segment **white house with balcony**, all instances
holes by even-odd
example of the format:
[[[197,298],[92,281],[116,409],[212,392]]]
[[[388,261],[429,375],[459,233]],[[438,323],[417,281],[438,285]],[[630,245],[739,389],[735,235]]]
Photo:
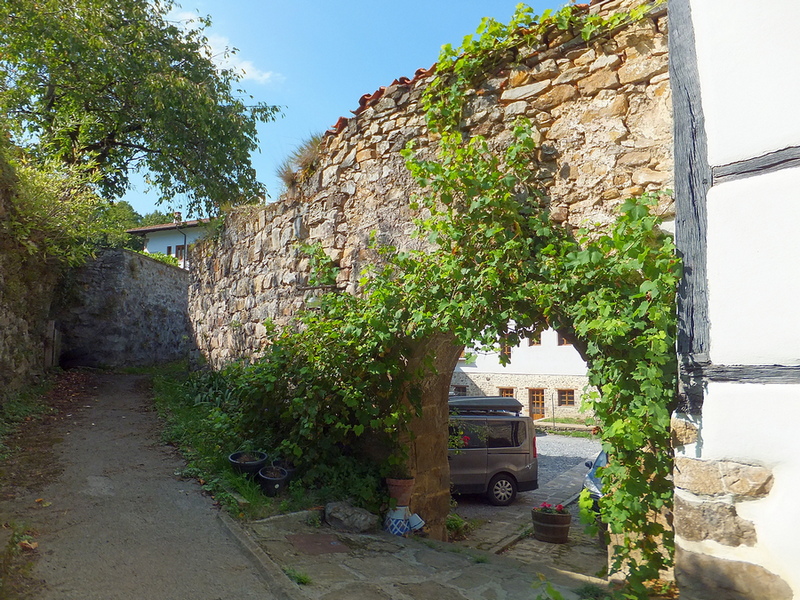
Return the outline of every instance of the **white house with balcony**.
[[[144,251],[148,253],[159,253],[176,257],[181,267],[185,269],[189,269],[189,263],[187,250],[190,245],[200,239],[207,232],[211,219],[204,219],[181,221],[179,219],[171,223],[160,224],[126,230],[130,234],[143,236],[145,240]]]
[[[523,412],[535,418],[553,417],[583,419],[592,413],[580,411],[588,392],[587,366],[576,349],[553,329],[547,329],[536,338],[526,339],[516,346],[503,346],[499,352],[487,352],[468,348],[462,355],[451,379],[451,394],[465,396],[499,396],[514,397],[524,405]],[[504,366],[500,361],[501,352],[511,360]]]

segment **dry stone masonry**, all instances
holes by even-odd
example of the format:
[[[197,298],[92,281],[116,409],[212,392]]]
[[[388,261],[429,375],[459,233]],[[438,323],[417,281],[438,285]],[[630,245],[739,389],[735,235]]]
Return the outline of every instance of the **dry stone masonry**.
[[[265,319],[284,326],[319,291],[308,286],[309,261],[299,247],[305,243],[319,243],[340,268],[337,283],[341,290],[354,294],[364,266],[379,260],[372,241],[404,249],[425,248],[424,242],[414,237],[410,199],[421,191],[411,178],[400,152],[411,141],[424,156],[433,157],[437,137],[428,131],[420,100],[431,74],[423,71],[412,80],[402,79],[368,97],[354,118],[338,120],[335,130],[325,135],[315,169],[272,205],[243,208],[230,215],[219,238],[198,245],[194,251],[189,308],[199,352],[214,368],[244,356],[258,356],[268,341]],[[550,202],[552,219],[571,227],[608,225],[615,218],[617,206],[629,196],[672,187],[671,95],[667,69],[667,10],[662,7],[643,20],[585,43],[578,35],[557,32],[540,48],[521,48],[517,57],[490,74],[469,94],[463,126],[468,134],[485,136],[492,147],[502,148],[511,140],[513,124],[523,115],[534,123],[540,165],[532,165]],[[420,513],[439,536],[443,535],[443,519],[448,510],[449,491],[446,467],[446,395],[459,350],[450,339],[435,340],[442,375],[427,384],[412,454],[417,480],[414,510]],[[616,11],[623,3],[607,1],[590,10]],[[671,201],[665,197],[659,209],[669,217]]]
[[[126,250],[110,250],[104,252],[85,266],[75,270],[66,289],[66,302],[60,313],[59,326],[63,331],[61,361],[64,366],[82,366],[105,367],[155,365],[186,358],[191,347],[187,305],[188,274],[184,270]]]

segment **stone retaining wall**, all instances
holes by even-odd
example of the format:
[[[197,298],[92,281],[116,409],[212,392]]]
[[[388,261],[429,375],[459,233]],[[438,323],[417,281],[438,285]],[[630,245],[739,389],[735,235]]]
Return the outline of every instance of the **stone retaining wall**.
[[[298,244],[318,242],[341,269],[337,281],[340,289],[353,293],[363,266],[379,259],[370,247],[371,239],[403,249],[426,247],[412,235],[410,198],[420,190],[411,178],[400,152],[412,140],[424,156],[433,156],[437,137],[427,131],[419,99],[430,80],[424,73],[409,81],[398,81],[370,97],[356,117],[338,121],[335,132],[324,137],[316,169],[274,204],[242,209],[231,215],[220,238],[199,244],[194,253],[189,308],[199,350],[214,368],[242,356],[257,356],[268,341],[265,319],[284,326],[316,291],[308,288],[309,263]],[[550,201],[552,219],[573,226],[611,223],[622,200],[645,191],[671,188],[672,173],[671,97],[667,71],[666,8],[644,20],[586,43],[576,35],[555,31],[548,43],[538,48],[521,48],[516,61],[490,73],[469,97],[464,131],[485,136],[491,146],[500,149],[511,140],[511,129],[517,117],[526,116],[534,123],[540,163],[539,180]],[[414,426],[417,443],[426,446],[413,454],[418,478],[415,510],[422,514],[440,538],[447,509],[446,446],[446,397],[459,349],[439,340],[437,360],[451,371],[428,386],[430,396],[424,397],[424,416]],[[672,203],[666,198],[659,210],[669,217]],[[600,3],[601,10],[617,9],[622,2]]]
[[[9,239],[4,237],[0,241],[0,402],[31,381],[52,363],[47,359],[52,356],[53,335],[49,335],[49,312],[59,271],[57,267],[46,263]],[[9,218],[12,208],[11,200],[16,186],[15,175],[10,167],[0,155],[0,221]]]
[[[192,334],[188,318],[187,305],[188,273],[184,270],[126,250],[110,250],[104,252],[85,266],[72,272],[66,291],[66,306],[60,310],[59,327],[63,332],[61,362],[63,366],[83,366],[104,367],[156,365],[188,357],[191,347]]]
[[[435,146],[435,137],[427,132],[419,100],[429,79],[422,78],[410,84],[388,86],[378,102],[345,123],[339,133],[324,137],[317,169],[295,189],[267,207],[248,207],[230,215],[222,238],[196,247],[190,299],[191,317],[197,331],[199,348],[215,368],[239,356],[257,354],[266,341],[266,330],[259,324],[270,318],[284,325],[312,292],[305,289],[309,262],[298,250],[298,243],[319,242],[342,269],[338,281],[347,291],[354,292],[362,265],[377,259],[368,246],[373,233],[379,241],[403,248],[420,247],[422,242],[412,239],[410,197],[420,191],[411,178],[399,153],[411,139],[424,152]],[[465,126],[471,133],[484,135],[498,148],[510,140],[510,128],[518,116],[527,116],[534,122],[540,146],[541,185],[550,197],[553,218],[572,225],[611,223],[622,200],[645,191],[670,188],[672,176],[670,90],[667,72],[666,16],[662,13],[590,43],[560,37],[550,49],[525,49],[520,63],[487,78],[469,101]],[[672,206],[666,201],[662,211],[669,216]]]

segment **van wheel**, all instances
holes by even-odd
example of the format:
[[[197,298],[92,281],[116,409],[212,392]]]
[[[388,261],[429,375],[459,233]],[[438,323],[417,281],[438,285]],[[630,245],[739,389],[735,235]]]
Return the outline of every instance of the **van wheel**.
[[[506,506],[511,504],[516,497],[517,491],[517,485],[515,480],[512,476],[504,474],[497,474],[490,482],[487,492],[487,497],[491,504],[498,506]]]

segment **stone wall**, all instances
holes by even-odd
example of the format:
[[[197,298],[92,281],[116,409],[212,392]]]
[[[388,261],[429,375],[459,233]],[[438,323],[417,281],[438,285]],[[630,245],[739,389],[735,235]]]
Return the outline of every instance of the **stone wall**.
[[[59,310],[59,328],[63,331],[61,361],[63,366],[82,366],[105,367],[154,365],[186,358],[191,350],[192,333],[188,319],[188,272],[127,250],[110,250],[104,252],[85,266],[71,272],[64,291],[64,307]]]
[[[5,236],[0,236],[0,402],[7,396],[31,381],[49,365],[48,357],[52,355],[53,336],[49,334],[49,312],[59,269],[40,260]],[[16,180],[12,169],[0,155],[0,221],[10,217],[12,209],[12,196],[15,192]]]
[[[268,341],[263,321],[270,319],[283,326],[315,291],[308,288],[308,261],[298,248],[300,243],[319,242],[341,269],[337,282],[342,290],[355,293],[362,266],[379,259],[369,247],[371,238],[401,248],[425,247],[412,236],[410,197],[420,191],[411,178],[399,153],[412,139],[421,153],[432,156],[437,138],[427,131],[419,100],[430,79],[423,71],[412,80],[397,81],[365,99],[357,117],[341,120],[322,142],[317,169],[271,206],[243,208],[230,216],[221,238],[198,245],[194,252],[189,308],[199,350],[214,368],[242,356],[257,356]],[[540,163],[539,180],[550,202],[553,219],[571,226],[611,223],[622,200],[645,191],[671,188],[672,173],[671,100],[667,68],[667,11],[662,8],[644,20],[588,42],[564,32],[555,32],[546,46],[520,49],[516,62],[489,74],[470,97],[463,126],[467,133],[485,135],[493,147],[502,148],[511,138],[511,128],[517,117],[526,116],[534,123]],[[417,439],[433,440],[425,452],[416,454],[416,474],[439,473],[419,486],[416,498],[443,497],[447,490],[439,460],[446,452],[446,396],[450,375],[430,386],[435,398],[426,398],[426,414],[415,426]],[[416,507],[428,522],[440,526],[447,507],[437,500],[430,513]],[[455,364],[459,351],[439,343],[441,364]],[[621,2],[600,3],[590,10],[614,10]],[[659,210],[669,217],[672,203],[666,198]]]
[[[266,318],[285,324],[313,291],[306,290],[308,263],[297,244],[319,242],[341,267],[340,286],[354,292],[362,265],[377,258],[368,248],[371,234],[376,234],[379,241],[403,248],[420,247],[422,242],[413,239],[409,198],[420,190],[410,176],[399,153],[411,139],[424,152],[435,147],[435,137],[427,132],[419,100],[428,79],[424,76],[408,84],[397,83],[386,88],[377,103],[340,125],[339,132],[325,136],[317,170],[278,201],[265,207],[248,207],[230,215],[222,239],[199,245],[193,258],[199,268],[194,271],[190,294],[190,312],[197,331],[199,348],[215,367],[239,356],[257,354],[267,339],[262,323]],[[554,219],[573,225],[612,222],[623,199],[646,191],[671,188],[672,174],[670,92],[667,70],[666,13],[662,11],[614,34],[588,43],[561,37],[548,49],[524,49],[520,62],[485,80],[469,102],[465,126],[471,133],[486,135],[494,146],[501,146],[511,138],[510,128],[518,116],[525,115],[535,123],[542,169],[541,184],[549,196]],[[671,204],[666,200],[661,212],[671,215]]]
[[[794,597],[792,590],[782,578],[767,569],[737,555],[736,549],[749,548],[755,550],[759,540],[756,523],[741,515],[751,513],[749,506],[768,497],[774,485],[773,471],[767,466],[731,460],[719,460],[696,458],[702,445],[702,418],[677,413],[672,420],[672,437],[676,455],[673,478],[675,486],[674,521],[676,540],[676,560],[675,575],[681,589],[681,595],[693,600],[754,600],[762,598],[789,600]]]

